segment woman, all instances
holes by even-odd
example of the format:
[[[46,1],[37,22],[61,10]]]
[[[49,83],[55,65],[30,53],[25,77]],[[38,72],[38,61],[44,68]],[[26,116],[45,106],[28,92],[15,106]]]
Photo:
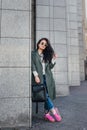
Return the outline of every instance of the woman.
[[[39,40],[37,44],[37,48],[36,50],[32,52],[32,84],[35,84],[44,83],[46,87],[47,92],[46,96],[47,94],[47,98],[45,104],[45,113],[44,117],[45,119],[51,121],[49,122],[61,121],[61,116],[58,114],[57,109],[56,110],[52,101],[54,98],[55,100],[55,84],[51,70],[55,65],[54,59],[55,60],[57,56],[54,52],[53,48],[51,46],[50,42],[47,38],[43,38]]]

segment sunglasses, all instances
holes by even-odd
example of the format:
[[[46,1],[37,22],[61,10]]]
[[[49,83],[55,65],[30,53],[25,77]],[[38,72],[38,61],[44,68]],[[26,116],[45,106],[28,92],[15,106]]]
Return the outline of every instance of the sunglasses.
[[[49,45],[45,44],[47,43],[41,42],[41,45],[44,45],[46,47]]]

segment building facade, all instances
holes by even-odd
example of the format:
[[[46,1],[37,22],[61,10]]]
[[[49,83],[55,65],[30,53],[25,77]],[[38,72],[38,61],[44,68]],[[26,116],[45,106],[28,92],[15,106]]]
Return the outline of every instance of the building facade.
[[[55,51],[58,55],[55,68],[52,70],[53,72],[56,84],[56,91],[57,96],[65,96],[69,94],[69,86],[79,86],[81,81],[85,80],[84,65],[84,48],[83,29],[82,5],[82,0],[0,0],[0,127],[7,126],[29,126],[29,128],[32,124],[32,112],[31,89],[31,52],[35,47],[38,40],[43,37],[47,37],[50,41]]]

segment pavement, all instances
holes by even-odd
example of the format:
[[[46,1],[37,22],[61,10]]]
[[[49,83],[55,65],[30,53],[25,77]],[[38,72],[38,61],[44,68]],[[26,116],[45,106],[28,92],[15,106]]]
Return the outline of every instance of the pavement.
[[[43,115],[44,115],[43,110],[43,103],[40,103],[39,106],[39,111],[37,115],[35,112],[35,105],[33,102],[33,112],[32,123],[33,121],[32,127],[28,130],[87,130],[87,81],[84,81],[83,83],[82,81],[80,86],[76,86],[70,87],[70,95],[63,97],[59,97],[55,99],[54,104],[58,108],[60,112],[62,117],[62,121],[61,122],[57,122],[51,123],[47,121],[44,120]]]

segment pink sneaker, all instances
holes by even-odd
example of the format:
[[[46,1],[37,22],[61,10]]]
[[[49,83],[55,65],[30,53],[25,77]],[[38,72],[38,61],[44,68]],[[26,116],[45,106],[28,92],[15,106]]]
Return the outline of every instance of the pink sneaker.
[[[56,121],[60,122],[62,119],[60,115],[56,113],[56,114],[53,115]]]
[[[45,119],[46,120],[47,120],[51,122],[55,122],[55,120],[48,112],[47,115],[46,113],[44,117]]]

